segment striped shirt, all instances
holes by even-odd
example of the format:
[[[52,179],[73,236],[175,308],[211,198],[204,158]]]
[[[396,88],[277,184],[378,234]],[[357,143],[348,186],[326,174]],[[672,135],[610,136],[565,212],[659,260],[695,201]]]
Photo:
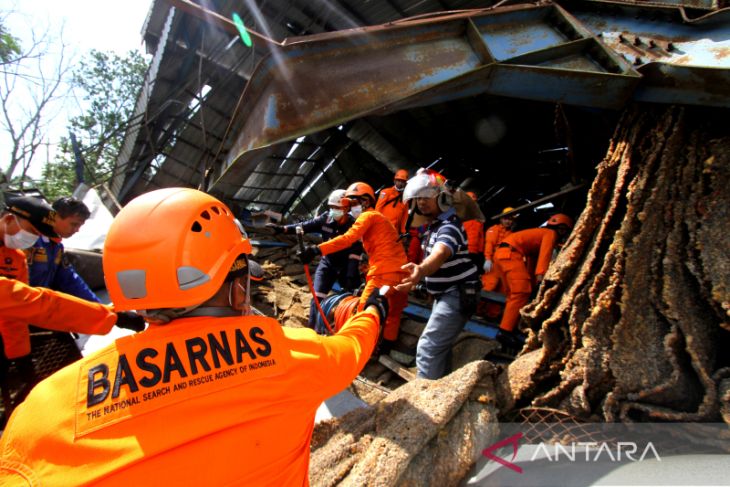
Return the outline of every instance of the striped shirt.
[[[426,257],[432,253],[435,244],[439,243],[447,246],[451,252],[450,256],[435,273],[425,278],[426,288],[430,294],[440,294],[459,284],[470,281],[476,281],[478,277],[477,269],[468,255],[468,250],[466,234],[461,221],[452,208],[437,217],[428,227],[423,240],[424,244],[423,249]]]

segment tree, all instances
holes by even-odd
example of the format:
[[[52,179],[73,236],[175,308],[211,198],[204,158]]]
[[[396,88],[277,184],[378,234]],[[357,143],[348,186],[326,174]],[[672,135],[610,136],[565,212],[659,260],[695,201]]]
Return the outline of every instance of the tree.
[[[21,185],[27,180],[27,174],[34,157],[44,141],[49,124],[57,114],[53,112],[56,102],[66,95],[60,89],[64,82],[68,69],[68,61],[65,55],[65,45],[62,40],[62,32],[57,38],[47,29],[39,37],[35,30],[30,29],[30,40],[25,46],[5,28],[7,13],[0,18],[0,123],[7,136],[9,143],[8,166],[2,170],[3,183],[10,182]]]
[[[0,64],[6,64],[12,62],[16,56],[20,54],[20,41],[9,33],[1,21],[0,22]]]
[[[92,50],[73,71],[72,82],[74,88],[81,91],[84,108],[83,113],[70,119],[68,125],[69,132],[74,134],[79,142],[84,163],[84,181],[91,186],[101,183],[111,178],[115,160],[123,143],[124,137],[134,110],[137,96],[143,84],[148,63],[139,52],[129,51],[124,57],[114,53]],[[55,162],[44,167],[41,188],[49,198],[70,194],[76,186],[75,159],[70,137],[61,137],[59,156]]]

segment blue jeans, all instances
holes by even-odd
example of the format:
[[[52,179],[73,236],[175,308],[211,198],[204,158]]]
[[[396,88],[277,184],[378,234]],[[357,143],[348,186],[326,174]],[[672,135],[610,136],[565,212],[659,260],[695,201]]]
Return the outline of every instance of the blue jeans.
[[[430,316],[425,328],[418,341],[416,357],[417,378],[438,379],[446,375],[452,346],[468,319],[461,311],[460,294],[458,287],[454,287],[435,297]]]

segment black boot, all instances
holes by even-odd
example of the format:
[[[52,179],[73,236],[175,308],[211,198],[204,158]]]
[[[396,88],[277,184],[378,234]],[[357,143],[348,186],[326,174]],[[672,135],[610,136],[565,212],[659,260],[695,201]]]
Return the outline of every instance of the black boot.
[[[521,333],[516,333],[501,329],[500,328],[495,338],[500,344],[503,352],[512,355],[517,355],[524,345],[524,337]]]

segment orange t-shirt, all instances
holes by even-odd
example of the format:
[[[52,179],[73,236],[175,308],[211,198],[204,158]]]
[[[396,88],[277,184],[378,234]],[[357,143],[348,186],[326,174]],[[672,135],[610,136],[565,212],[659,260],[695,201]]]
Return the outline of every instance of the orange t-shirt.
[[[282,328],[275,319],[255,316],[214,318],[210,317],[184,318],[149,328],[145,332],[117,339],[115,343],[62,369],[35,387],[13,414],[0,441],[0,477],[33,485],[146,485],[156,481],[171,485],[307,485],[311,438],[316,410],[322,401],[347,387],[367,362],[378,336],[378,317],[367,310],[350,319],[336,335],[324,337],[309,329]]]
[[[502,242],[506,237],[513,232],[500,224],[497,224],[490,227],[486,232],[485,239],[484,254],[486,260],[493,260],[494,252],[498,244]]]
[[[368,256],[369,271],[367,275],[371,276],[389,273],[404,273],[401,267],[408,262],[402,242],[398,241],[399,236],[392,224],[380,212],[369,210],[362,213],[347,232],[326,242],[318,244],[323,255],[327,255],[350,246],[361,238],[364,249]]]
[[[376,203],[375,210],[383,214],[393,225],[400,235],[406,232],[405,228],[408,216],[408,206],[403,202],[402,197],[403,191],[399,192],[394,186],[380,191],[378,199]]]
[[[467,240],[468,253],[474,253],[479,254],[483,252],[484,246],[484,225],[482,221],[474,220],[463,221],[463,226],[466,232]]]

